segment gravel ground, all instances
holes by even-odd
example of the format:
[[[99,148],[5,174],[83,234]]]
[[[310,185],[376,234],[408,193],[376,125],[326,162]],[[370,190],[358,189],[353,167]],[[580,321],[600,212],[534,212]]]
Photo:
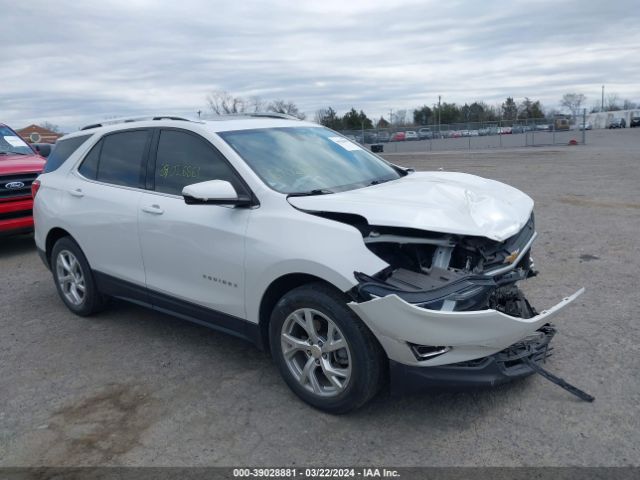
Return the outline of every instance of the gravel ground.
[[[125,303],[115,303],[111,309],[89,320],[70,315],[58,298],[49,273],[40,262],[30,236],[0,239],[0,466],[55,465],[293,465],[498,466],[569,465],[592,466],[640,465],[640,326],[636,320],[640,306],[638,290],[640,214],[640,130],[593,131],[586,146],[400,155],[389,155],[390,160],[421,170],[442,169],[467,172],[507,182],[529,193],[536,202],[538,238],[532,255],[541,274],[527,283],[526,291],[541,310],[585,285],[587,292],[556,321],[560,330],[547,368],[597,397],[594,404],[582,402],[538,376],[498,388],[468,393],[431,393],[400,398],[382,395],[357,413],[338,417],[317,412],[300,402],[281,381],[268,356],[241,340]]]

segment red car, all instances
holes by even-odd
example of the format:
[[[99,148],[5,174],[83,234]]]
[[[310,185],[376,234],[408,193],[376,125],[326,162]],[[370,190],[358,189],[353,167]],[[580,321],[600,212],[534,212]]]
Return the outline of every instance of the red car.
[[[397,132],[391,137],[390,142],[405,141],[406,139],[406,137],[405,132]]]
[[[0,235],[29,232],[33,229],[32,206],[32,198],[31,187],[33,182],[42,171],[46,162],[44,158],[38,154],[9,127],[0,123]]]

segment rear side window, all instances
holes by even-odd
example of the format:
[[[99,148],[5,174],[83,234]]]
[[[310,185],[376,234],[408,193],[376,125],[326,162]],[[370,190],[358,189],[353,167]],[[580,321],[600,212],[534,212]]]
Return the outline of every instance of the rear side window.
[[[154,178],[156,191],[180,196],[184,187],[191,184],[212,180],[222,180],[229,181],[238,192],[243,192],[244,188],[233,170],[227,163],[223,155],[203,139],[195,135],[180,131],[168,130],[163,130],[160,134],[157,153]]]
[[[44,168],[43,173],[49,173],[56,170],[89,138],[93,135],[90,134],[88,135],[83,135],[57,141],[51,153],[48,157]]]
[[[88,178],[111,184],[139,188],[144,187],[146,153],[150,136],[150,130],[134,130],[110,134],[104,137],[88,154],[79,169],[79,173]]]

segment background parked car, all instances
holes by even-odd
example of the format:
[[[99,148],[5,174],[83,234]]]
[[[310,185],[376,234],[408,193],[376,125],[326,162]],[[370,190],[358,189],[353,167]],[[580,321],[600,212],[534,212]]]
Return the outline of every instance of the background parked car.
[[[630,128],[639,127],[640,125],[640,116],[635,116],[631,118],[630,124]]]
[[[33,147],[32,148],[39,154],[43,157],[45,157],[45,158],[49,156],[55,144],[45,143],[34,143],[30,145]]]
[[[390,141],[392,142],[405,141],[406,138],[405,133],[406,132],[396,132],[391,136]]]
[[[554,127],[556,131],[568,131],[570,128],[569,120],[565,118],[556,118],[554,121]]]
[[[388,132],[386,131],[379,131],[377,134],[377,142],[384,143],[385,143],[389,142],[390,138],[390,136]]]
[[[430,128],[425,127],[418,129],[418,136],[420,140],[431,139],[433,138],[433,133],[430,129]]]
[[[419,139],[418,136],[417,132],[413,131],[406,131],[405,134],[405,140],[410,141],[416,141]]]
[[[619,118],[612,120],[612,121],[609,125],[608,129],[621,128],[625,128],[626,126],[626,122],[624,118]]]
[[[28,232],[33,229],[32,207],[32,184],[45,167],[45,159],[34,151],[16,132],[6,125],[0,123],[0,236],[4,235]],[[58,157],[64,153],[62,151]]]

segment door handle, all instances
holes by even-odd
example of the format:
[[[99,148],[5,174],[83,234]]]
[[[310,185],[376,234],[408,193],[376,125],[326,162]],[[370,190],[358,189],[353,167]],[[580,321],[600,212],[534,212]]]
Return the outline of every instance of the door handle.
[[[147,206],[143,206],[142,209],[144,212],[157,215],[160,215],[164,213],[164,210],[160,208],[158,204],[152,204],[154,205]]]
[[[70,192],[68,193],[72,196],[80,198],[84,196],[84,193],[83,193],[81,188],[77,188],[73,190],[68,191]]]

